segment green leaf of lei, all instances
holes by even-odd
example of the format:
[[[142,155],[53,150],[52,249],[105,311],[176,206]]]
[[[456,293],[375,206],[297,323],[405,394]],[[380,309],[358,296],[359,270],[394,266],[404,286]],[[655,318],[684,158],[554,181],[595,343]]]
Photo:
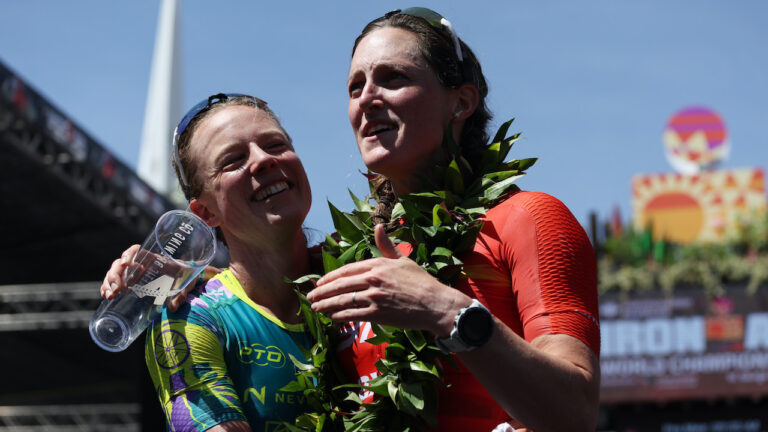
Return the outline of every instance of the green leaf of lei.
[[[375,336],[366,341],[372,344],[386,344],[385,357],[376,364],[380,374],[365,385],[347,384],[334,354],[338,326],[325,316],[314,312],[306,298],[297,290],[300,300],[300,311],[316,343],[307,355],[311,360],[308,364],[291,357],[298,379],[284,387],[284,391],[302,391],[315,410],[299,416],[293,424],[285,424],[287,430],[296,432],[357,431],[420,431],[437,425],[437,401],[438,387],[443,386],[442,371],[445,367],[458,367],[453,357],[444,354],[433,342],[433,337],[425,331],[402,329],[370,323]],[[443,180],[430,191],[401,195],[391,211],[392,220],[400,220],[400,225],[390,236],[397,241],[407,241],[414,246],[410,258],[445,284],[451,286],[463,275],[463,262],[457,257],[472,248],[481,229],[485,212],[518,188],[514,183],[536,162],[535,158],[505,162],[506,156],[520,134],[506,136],[513,119],[501,126],[481,156],[475,173],[459,152],[459,146],[453,141],[449,126],[443,146],[447,162],[434,168],[434,177]],[[348,263],[382,255],[374,243],[370,213],[374,207],[369,198],[360,199],[349,191],[356,211],[346,214],[328,202],[337,235],[327,237],[321,256],[326,273]],[[370,391],[377,395],[373,403],[363,404],[355,391],[360,389]],[[309,275],[293,281],[298,284],[318,279],[319,275]]]

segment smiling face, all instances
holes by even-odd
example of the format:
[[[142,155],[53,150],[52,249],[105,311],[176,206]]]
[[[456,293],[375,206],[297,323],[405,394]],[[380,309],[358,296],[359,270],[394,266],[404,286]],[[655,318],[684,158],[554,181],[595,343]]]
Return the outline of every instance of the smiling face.
[[[373,31],[362,39],[355,50],[351,63],[348,81],[349,101],[348,113],[360,152],[367,167],[373,171],[390,177],[400,192],[407,192],[417,175],[433,161],[441,144],[444,132],[458,105],[456,91],[442,86],[434,73],[420,53],[415,35],[407,30],[390,27],[385,27]]]
[[[204,186],[202,192],[191,204],[192,208],[212,226],[220,226],[230,245],[238,238],[260,238],[275,232],[277,228],[299,231],[311,205],[311,194],[307,176],[288,136],[275,120],[262,110],[250,106],[234,105],[223,108],[212,114],[200,123],[191,139],[190,148],[192,160],[196,162],[196,175]]]

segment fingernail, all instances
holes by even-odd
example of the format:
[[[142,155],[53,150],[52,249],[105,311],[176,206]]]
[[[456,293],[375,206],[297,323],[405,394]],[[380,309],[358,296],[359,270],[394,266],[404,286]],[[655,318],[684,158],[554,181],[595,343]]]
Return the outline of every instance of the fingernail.
[[[127,258],[126,256],[122,256],[121,259],[121,264],[125,264],[127,262]]]
[[[117,284],[113,282],[112,284],[111,282],[110,288],[110,292],[117,290]]]

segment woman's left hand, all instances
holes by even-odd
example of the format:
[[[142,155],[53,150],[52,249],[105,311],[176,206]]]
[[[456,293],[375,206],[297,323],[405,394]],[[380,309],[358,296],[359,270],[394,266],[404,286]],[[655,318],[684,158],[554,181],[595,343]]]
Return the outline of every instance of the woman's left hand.
[[[404,256],[386,235],[382,226],[378,224],[375,228],[375,242],[384,257],[371,259],[346,265],[327,274],[318,281],[316,288],[307,295],[315,311],[326,313],[331,318],[338,321],[368,321],[401,328],[428,330],[441,337],[447,336],[453,328],[453,320],[459,310],[471,303],[471,298],[453,288],[444,285],[413,261]]]

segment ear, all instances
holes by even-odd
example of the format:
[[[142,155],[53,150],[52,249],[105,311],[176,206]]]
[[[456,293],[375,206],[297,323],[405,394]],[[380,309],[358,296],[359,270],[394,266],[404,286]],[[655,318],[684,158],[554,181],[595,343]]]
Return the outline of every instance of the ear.
[[[468,83],[464,83],[457,89],[454,116],[454,123],[461,123],[473,114],[479,103],[479,93],[477,89],[474,85]]]
[[[220,225],[220,221],[217,215],[216,215],[206,206],[198,199],[194,199],[190,201],[189,207],[191,211],[202,219],[210,226],[215,228]]]

